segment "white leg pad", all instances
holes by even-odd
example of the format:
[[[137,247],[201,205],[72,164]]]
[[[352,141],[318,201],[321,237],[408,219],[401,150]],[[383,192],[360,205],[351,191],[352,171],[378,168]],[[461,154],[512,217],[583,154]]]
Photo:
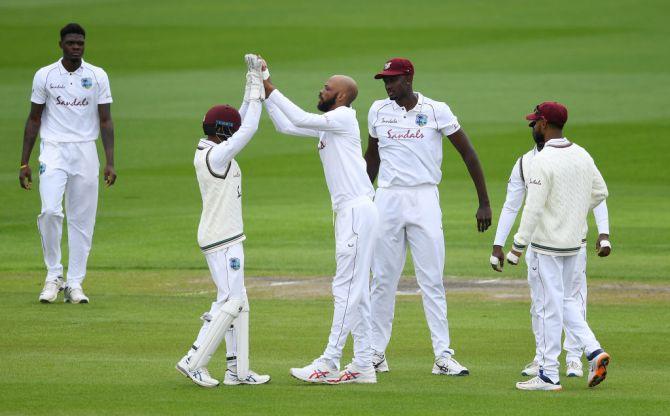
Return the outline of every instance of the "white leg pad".
[[[237,355],[237,375],[238,379],[243,380],[247,378],[249,374],[249,309],[248,302],[245,302],[242,310],[241,310],[234,323],[236,339]]]
[[[207,366],[213,355],[219,346],[224,337],[225,333],[235,318],[239,315],[245,304],[244,300],[231,298],[214,315],[207,329],[201,345],[193,346],[197,348],[195,352],[190,358],[188,362],[188,370],[193,371]]]

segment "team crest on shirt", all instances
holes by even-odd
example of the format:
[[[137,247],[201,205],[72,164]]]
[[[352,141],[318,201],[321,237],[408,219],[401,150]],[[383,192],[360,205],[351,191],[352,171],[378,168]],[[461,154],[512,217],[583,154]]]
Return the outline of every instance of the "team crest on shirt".
[[[428,122],[428,118],[426,114],[420,113],[416,115],[416,124],[421,127],[425,126]]]
[[[241,266],[241,263],[239,258],[231,258],[230,261],[230,268],[234,270],[239,270]]]
[[[85,89],[89,89],[92,87],[93,83],[92,84],[92,79],[88,77],[86,77],[81,79],[81,84]]]
[[[43,175],[46,170],[46,165],[44,163],[40,163],[39,166],[39,172],[40,176],[42,173]]]

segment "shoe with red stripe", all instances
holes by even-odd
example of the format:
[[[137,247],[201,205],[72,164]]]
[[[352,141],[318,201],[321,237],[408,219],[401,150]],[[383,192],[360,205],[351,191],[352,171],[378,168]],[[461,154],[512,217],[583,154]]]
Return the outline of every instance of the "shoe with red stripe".
[[[300,380],[311,383],[323,383],[328,378],[336,376],[338,372],[338,368],[329,360],[319,358],[303,368],[290,368],[290,375]]]
[[[375,370],[373,366],[364,369],[358,367],[355,363],[351,363],[346,366],[344,370],[340,372],[338,376],[325,379],[326,384],[343,384],[354,383],[373,384],[377,382]]]
[[[600,349],[593,352],[589,357],[589,368],[588,387],[594,387],[601,383],[601,382],[605,380],[607,373],[607,366],[609,365],[611,358],[604,350]]]

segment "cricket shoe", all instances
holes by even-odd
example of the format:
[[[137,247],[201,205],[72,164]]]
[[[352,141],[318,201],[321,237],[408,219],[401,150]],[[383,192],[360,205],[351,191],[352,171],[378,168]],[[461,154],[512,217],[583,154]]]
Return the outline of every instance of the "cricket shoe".
[[[436,359],[432,370],[432,374],[441,375],[460,376],[464,376],[469,375],[469,370],[456,361],[452,356],[447,354],[439,357]]]
[[[522,377],[523,376],[537,376],[539,373],[540,367],[539,363],[535,360],[527,364],[521,372]]]
[[[46,281],[43,289],[40,294],[39,299],[40,303],[53,303],[57,298],[59,292],[63,290],[64,284],[63,278],[59,276],[56,280],[52,280]]]
[[[375,372],[379,373],[386,372],[390,371],[384,352],[373,351],[372,360],[372,364],[374,368]]]
[[[326,379],[332,377],[338,373],[338,368],[329,360],[320,358],[315,360],[310,364],[302,368],[291,368],[290,373],[292,376],[300,380],[311,383],[320,383],[325,382]]]
[[[607,373],[607,367],[611,359],[609,355],[603,349],[598,349],[592,353],[589,357],[589,366],[588,387],[594,387],[601,383],[601,382],[605,380]]]
[[[79,304],[80,303],[85,304],[89,303],[89,298],[86,296],[81,288],[76,288],[64,287],[64,301],[67,303]]]
[[[569,377],[582,377],[583,375],[582,363],[579,361],[568,361],[566,364],[566,375]]]
[[[377,383],[375,368],[372,366],[366,369],[359,368],[356,364],[351,363],[346,366],[344,370],[334,377],[325,379],[326,384],[346,384],[350,383],[373,384]]]
[[[219,385],[219,381],[211,377],[206,367],[201,368],[191,371],[188,369],[189,357],[185,356],[176,364],[175,368],[182,374],[188,378],[196,384],[202,387],[210,388],[215,387]]]
[[[240,384],[256,385],[268,383],[272,378],[268,375],[260,375],[252,371],[249,371],[248,376],[243,380],[239,379],[236,372],[235,372],[227,368],[223,384],[228,385],[242,385]]]
[[[562,385],[561,387],[560,382],[554,383],[547,377],[540,374],[526,381],[516,383],[516,388],[521,390],[536,391],[558,391],[562,390]]]

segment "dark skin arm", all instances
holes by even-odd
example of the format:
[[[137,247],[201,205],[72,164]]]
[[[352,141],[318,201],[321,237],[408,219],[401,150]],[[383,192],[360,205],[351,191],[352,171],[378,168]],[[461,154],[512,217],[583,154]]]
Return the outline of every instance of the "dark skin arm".
[[[20,165],[19,180],[21,187],[27,190],[31,190],[32,178],[32,174],[29,165],[30,158],[41,124],[41,118],[45,105],[41,104],[31,103],[31,109],[25,126],[22,153]]]
[[[469,139],[463,130],[460,129],[447,137],[460,154],[464,162],[475,185],[477,191],[479,202],[479,207],[476,214],[477,222],[477,228],[479,232],[483,232],[490,227],[492,219],[492,214],[488,197],[484,175],[476,152]]]
[[[379,170],[380,164],[380,159],[378,145],[378,139],[371,136],[369,136],[368,146],[365,153],[364,158],[366,162],[367,168],[367,173],[370,179],[371,183],[374,183]]]
[[[104,170],[104,179],[107,186],[110,186],[114,184],[117,176],[114,167],[114,128],[111,113],[111,104],[99,104],[98,108],[100,123],[100,131],[106,158],[106,164]]]

